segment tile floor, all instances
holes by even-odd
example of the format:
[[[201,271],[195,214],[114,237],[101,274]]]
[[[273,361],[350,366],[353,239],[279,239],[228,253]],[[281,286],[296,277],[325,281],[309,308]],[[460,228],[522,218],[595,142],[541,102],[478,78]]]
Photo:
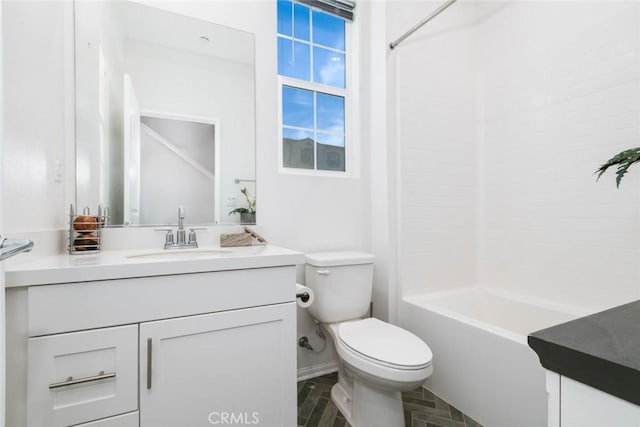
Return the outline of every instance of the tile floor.
[[[298,382],[298,426],[319,427],[339,427],[348,426],[345,419],[332,402],[330,398],[330,389],[337,381],[337,372],[304,381]],[[405,412],[405,419],[406,427],[482,427],[481,425],[424,388],[420,388],[414,391],[403,393],[403,401]]]

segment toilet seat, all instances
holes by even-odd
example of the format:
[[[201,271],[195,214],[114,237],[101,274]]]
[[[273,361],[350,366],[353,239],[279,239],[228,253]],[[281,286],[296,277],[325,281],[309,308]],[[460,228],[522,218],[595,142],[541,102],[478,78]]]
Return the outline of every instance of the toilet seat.
[[[433,369],[431,361],[432,353],[428,346],[416,336],[406,330],[373,318],[343,322],[339,322],[327,325],[331,334],[339,356],[345,364],[373,378],[377,378],[387,383],[402,384],[412,384],[415,388],[432,373]]]
[[[341,342],[350,350],[371,361],[394,369],[407,370],[423,369],[431,365],[432,353],[429,347],[418,337],[406,330],[374,318],[369,318],[355,321],[340,323],[338,329],[338,336]]]

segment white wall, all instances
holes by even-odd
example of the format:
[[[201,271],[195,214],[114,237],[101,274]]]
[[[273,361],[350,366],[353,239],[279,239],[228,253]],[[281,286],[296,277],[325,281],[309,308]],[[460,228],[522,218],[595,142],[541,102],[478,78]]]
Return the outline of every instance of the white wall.
[[[191,160],[198,162],[203,171],[197,168],[156,139],[154,135],[142,130],[140,145],[140,224],[177,224],[178,205],[184,207],[186,224],[200,224],[213,223],[215,202],[214,193],[214,129],[212,125],[144,117],[140,120],[156,134],[165,139]]]
[[[362,118],[361,135],[362,139],[370,148],[370,192],[371,202],[370,219],[371,251],[376,257],[373,281],[372,303],[374,316],[383,320],[395,321],[396,272],[397,228],[395,180],[395,140],[390,133],[393,129],[393,116],[388,115],[388,111],[392,111],[393,98],[388,94],[393,72],[389,69],[387,44],[390,37],[387,30],[386,15],[387,4],[381,1],[359,2],[357,13],[360,35],[360,82],[359,87]]]
[[[64,182],[56,182],[54,172],[56,160],[60,161],[62,171],[66,169],[67,158],[65,148],[68,129],[66,111],[68,107],[65,90],[68,81],[64,75],[73,75],[73,70],[65,66],[65,25],[70,25],[65,19],[65,5],[60,2],[38,2],[2,1],[3,17],[4,106],[3,157],[2,170],[4,182],[2,205],[5,233],[15,233],[38,230],[47,230],[64,227],[67,221],[68,206],[65,201],[66,195]]]
[[[4,291],[0,296],[0,426],[5,426],[5,395],[6,391],[5,374],[6,359],[5,355],[6,347],[5,330],[6,326],[5,307],[5,300]],[[4,96],[3,79],[3,54],[4,42],[0,37],[0,164],[2,164],[3,152],[3,102]],[[4,288],[4,274],[2,270],[2,266],[0,266],[0,289]],[[0,7],[0,34],[2,34],[3,25],[2,16],[2,7]],[[0,174],[0,194],[2,194],[3,186],[3,178]],[[0,231],[3,226],[2,213],[2,209],[0,209]]]
[[[593,171],[617,152],[640,145],[640,5],[636,2],[555,2],[510,2],[502,4],[481,4],[486,16],[477,29],[478,81],[484,111],[478,118],[483,137],[481,190],[484,195],[481,218],[482,236],[479,257],[480,272],[477,283],[595,310],[640,298],[640,239],[640,172],[633,166],[619,189],[615,188],[613,169],[595,183]]]

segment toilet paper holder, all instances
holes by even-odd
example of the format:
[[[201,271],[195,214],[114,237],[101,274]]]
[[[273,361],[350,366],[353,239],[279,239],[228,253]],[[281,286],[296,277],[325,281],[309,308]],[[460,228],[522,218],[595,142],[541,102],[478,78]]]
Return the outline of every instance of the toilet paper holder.
[[[296,293],[296,299],[301,299],[301,301],[305,303],[309,301],[310,296],[308,292],[302,292],[300,293]]]

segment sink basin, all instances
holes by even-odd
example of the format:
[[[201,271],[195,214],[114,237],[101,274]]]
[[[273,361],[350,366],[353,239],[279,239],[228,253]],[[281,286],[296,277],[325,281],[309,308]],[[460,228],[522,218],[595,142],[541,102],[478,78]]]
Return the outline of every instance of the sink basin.
[[[166,250],[132,255],[125,257],[132,259],[149,259],[153,258],[156,259],[179,260],[186,260],[208,258],[220,255],[224,255],[232,252],[230,250],[210,249],[177,249],[173,250]]]

